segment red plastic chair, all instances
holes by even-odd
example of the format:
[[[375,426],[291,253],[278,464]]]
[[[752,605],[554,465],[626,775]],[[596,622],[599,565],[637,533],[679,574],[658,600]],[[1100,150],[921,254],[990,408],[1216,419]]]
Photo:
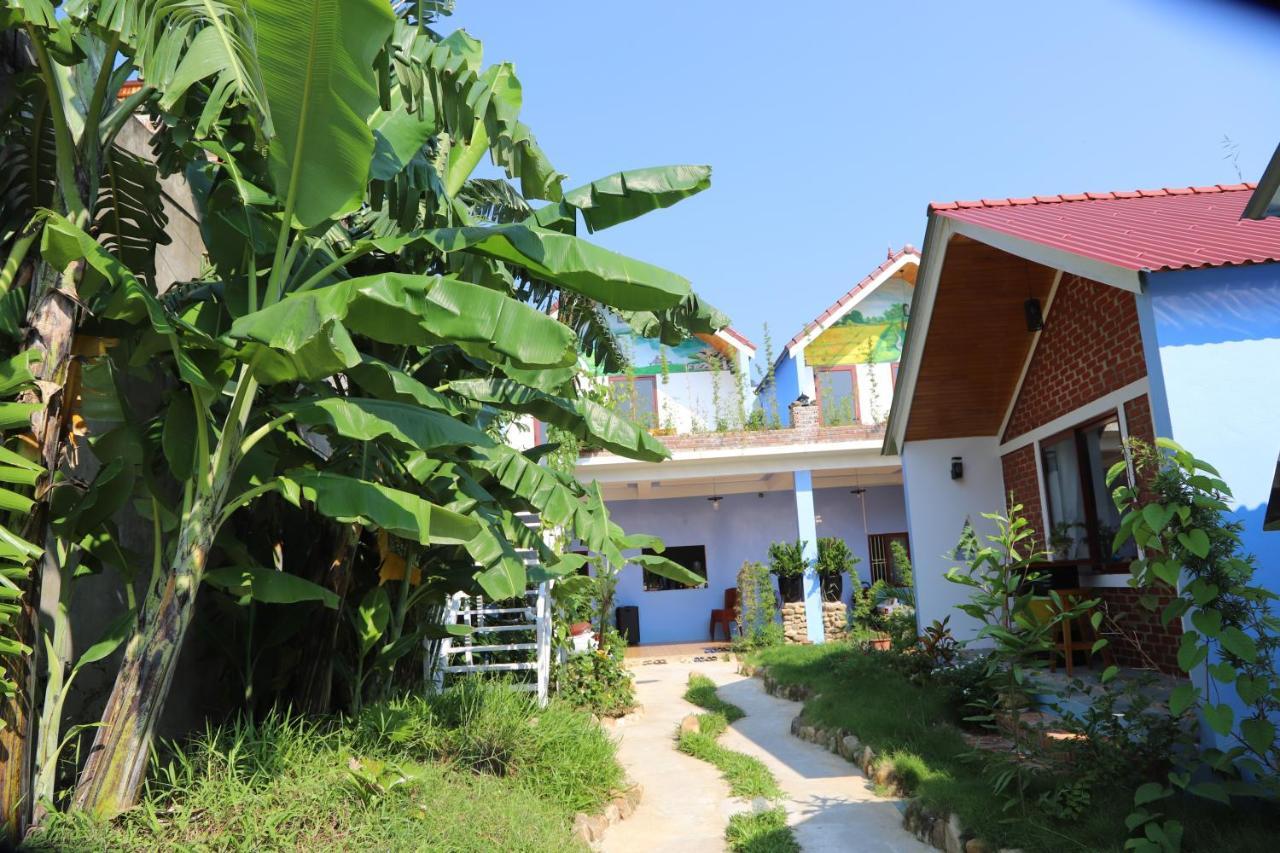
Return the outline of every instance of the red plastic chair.
[[[712,609],[710,620],[710,640],[714,641],[717,626],[723,626],[726,641],[731,640],[731,629],[736,620],[738,599],[738,591],[736,587],[724,589],[724,609]]]

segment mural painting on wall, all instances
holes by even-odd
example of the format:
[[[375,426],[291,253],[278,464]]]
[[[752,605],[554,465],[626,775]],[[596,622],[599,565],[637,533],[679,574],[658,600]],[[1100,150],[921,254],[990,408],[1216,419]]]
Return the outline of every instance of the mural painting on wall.
[[[812,366],[830,366],[893,362],[900,362],[909,314],[913,287],[903,279],[894,278],[885,282],[805,347],[805,361]]]
[[[672,374],[712,370],[712,358],[716,353],[715,348],[699,339],[689,339],[675,346],[665,345],[655,339],[644,337],[635,333],[619,318],[611,316],[610,328],[632,365],[632,372],[636,375],[660,375],[663,371],[662,363],[665,356],[666,372]]]

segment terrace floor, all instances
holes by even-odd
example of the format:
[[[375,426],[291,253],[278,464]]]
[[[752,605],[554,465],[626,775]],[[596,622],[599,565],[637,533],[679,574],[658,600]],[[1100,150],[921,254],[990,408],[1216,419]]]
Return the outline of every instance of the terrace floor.
[[[704,641],[692,641],[680,643],[643,644],[635,646],[628,646],[625,651],[625,659],[635,665],[650,665],[660,662],[701,662],[705,660],[715,660],[731,651],[729,644]]]

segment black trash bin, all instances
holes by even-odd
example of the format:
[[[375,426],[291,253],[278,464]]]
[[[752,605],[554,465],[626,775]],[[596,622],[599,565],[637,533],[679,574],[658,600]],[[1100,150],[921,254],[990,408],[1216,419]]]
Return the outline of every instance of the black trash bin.
[[[616,608],[616,627],[629,645],[635,646],[640,644],[640,630],[638,606],[620,606]]]

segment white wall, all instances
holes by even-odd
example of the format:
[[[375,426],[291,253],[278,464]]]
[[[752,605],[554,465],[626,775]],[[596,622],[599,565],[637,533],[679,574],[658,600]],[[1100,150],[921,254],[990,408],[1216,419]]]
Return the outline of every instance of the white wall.
[[[870,561],[867,536],[873,534],[898,533],[908,531],[903,490],[898,486],[870,487],[862,497],[852,494],[848,488],[815,490],[814,497],[815,512],[818,518],[817,533],[819,537],[836,537],[844,539],[860,561],[855,570],[860,580],[870,581]],[[850,577],[846,577],[842,596],[847,604],[850,600],[853,587]],[[863,497],[866,504],[866,523],[864,528],[862,505]]]
[[[926,626],[933,620],[951,616],[950,627],[959,639],[971,637],[977,624],[955,607],[967,599],[967,588],[944,579],[947,570],[956,564],[945,556],[955,547],[966,521],[971,522],[981,541],[994,527],[981,513],[1002,512],[1005,506],[1002,471],[995,437],[969,438],[906,442],[902,454],[904,488],[917,592],[917,612],[920,625]],[[953,456],[963,457],[964,474],[961,480],[950,480],[950,463]]]
[[[855,367],[858,385],[860,421],[865,424],[878,424],[887,421],[892,403],[894,389],[891,363],[880,363],[860,364]]]
[[[696,426],[700,431],[714,430],[716,423],[716,395],[719,395],[719,410],[731,429],[741,428],[743,416],[736,414],[739,404],[739,396],[735,390],[733,373],[726,371],[694,371],[670,374],[665,382],[660,375],[656,379],[659,425],[665,427],[670,425],[680,434],[692,432]],[[744,413],[749,412],[754,402],[753,393],[748,382],[741,397]]]

